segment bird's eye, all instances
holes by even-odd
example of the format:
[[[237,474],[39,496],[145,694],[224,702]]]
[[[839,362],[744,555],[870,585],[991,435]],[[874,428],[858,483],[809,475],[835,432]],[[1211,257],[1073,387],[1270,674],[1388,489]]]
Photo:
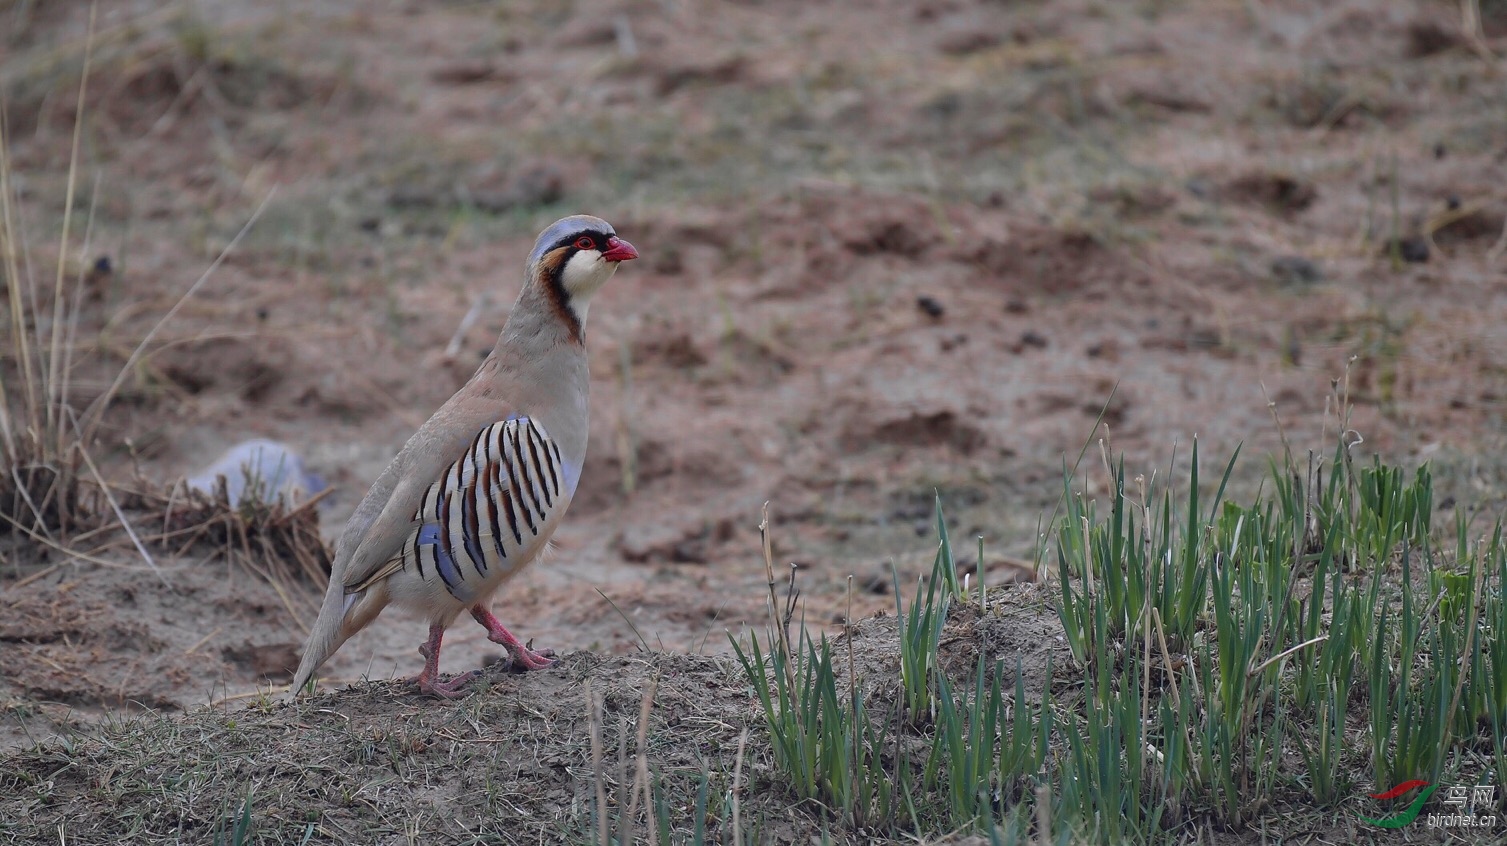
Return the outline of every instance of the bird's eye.
[[[592,238],[588,236],[582,236],[575,241],[575,246],[581,250],[590,250],[595,249],[595,244]]]

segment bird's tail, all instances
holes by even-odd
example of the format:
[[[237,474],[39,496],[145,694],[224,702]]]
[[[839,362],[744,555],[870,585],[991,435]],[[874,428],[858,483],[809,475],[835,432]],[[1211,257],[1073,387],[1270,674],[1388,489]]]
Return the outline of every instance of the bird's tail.
[[[351,636],[361,629],[374,617],[376,613],[360,613],[367,609],[355,607],[371,605],[372,597],[367,596],[368,590],[348,594],[339,583],[332,581],[311,632],[289,691],[290,696],[297,696],[324,662]],[[377,603],[377,611],[382,603]]]

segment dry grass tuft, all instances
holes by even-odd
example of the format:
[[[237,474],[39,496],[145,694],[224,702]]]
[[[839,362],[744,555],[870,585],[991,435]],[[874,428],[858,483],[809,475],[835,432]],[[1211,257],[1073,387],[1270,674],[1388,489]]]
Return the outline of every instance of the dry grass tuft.
[[[6,439],[4,446],[4,470],[0,480],[0,534],[12,532],[51,538],[56,534],[66,537],[69,531],[89,523],[92,511],[84,504],[87,499],[79,483],[77,455],[48,455],[28,432],[18,439]]]
[[[157,528],[156,533],[142,536],[142,542],[180,557],[196,549],[208,549],[216,558],[241,567],[274,587],[287,610],[299,621],[318,606],[312,597],[322,593],[328,579],[333,555],[320,534],[318,505],[329,490],[303,501],[291,503],[281,496],[267,500],[245,495],[234,503],[229,496],[226,477],[219,476],[214,491],[207,493],[176,484],[165,490],[142,479],[122,496],[122,505],[139,518],[138,525]]]
[[[148,547],[184,552],[207,543],[224,558],[272,584],[293,617],[302,619],[297,604],[310,604],[308,589],[292,590],[297,581],[324,587],[331,559],[318,530],[317,497],[300,504],[242,498],[232,505],[223,477],[214,493],[206,494],[137,480],[131,488],[115,489],[102,473],[89,452],[98,450],[103,417],[161,329],[201,287],[257,221],[272,198],[270,192],[237,235],[126,357],[108,388],[93,398],[79,398],[73,384],[81,306],[85,299],[98,186],[96,181],[80,244],[71,243],[80,146],[93,54],[92,13],[75,113],[73,145],[60,235],[55,255],[42,257],[39,245],[29,243],[21,194],[11,167],[5,114],[0,113],[0,284],[8,306],[8,345],[0,349],[0,536],[18,534],[79,561],[97,560],[100,553],[129,541],[141,558],[162,576]],[[160,526],[154,535],[137,529],[141,526]],[[50,257],[56,274],[40,269]]]
[[[51,291],[38,282],[29,245],[25,242],[18,203],[19,194],[11,169],[5,122],[0,114],[0,271],[9,309],[9,357],[0,372],[0,532],[19,531],[41,541],[57,543],[81,520],[80,469],[85,461],[80,440],[75,437],[79,425],[70,405],[70,373],[82,271],[74,282],[72,298],[64,286],[77,171],[82,108],[89,77],[91,51],[87,47],[80,88],[62,229]],[[83,239],[83,250],[87,252],[95,214],[91,206]]]

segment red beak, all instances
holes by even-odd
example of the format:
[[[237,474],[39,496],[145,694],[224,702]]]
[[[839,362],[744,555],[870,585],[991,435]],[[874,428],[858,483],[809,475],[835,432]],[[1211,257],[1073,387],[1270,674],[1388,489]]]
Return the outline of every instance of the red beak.
[[[607,261],[620,262],[639,258],[639,254],[635,247],[630,243],[614,235],[609,237],[607,241],[608,249],[602,253],[602,258]]]

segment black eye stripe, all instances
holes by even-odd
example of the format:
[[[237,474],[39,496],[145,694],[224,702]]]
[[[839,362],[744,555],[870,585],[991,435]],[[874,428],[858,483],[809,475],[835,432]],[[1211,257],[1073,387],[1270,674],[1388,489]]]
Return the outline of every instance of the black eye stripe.
[[[561,238],[552,249],[556,249],[564,247],[575,247],[575,242],[584,237],[590,237],[593,241],[597,250],[605,249],[608,239],[613,237],[614,233],[605,233],[593,230],[578,231]]]

